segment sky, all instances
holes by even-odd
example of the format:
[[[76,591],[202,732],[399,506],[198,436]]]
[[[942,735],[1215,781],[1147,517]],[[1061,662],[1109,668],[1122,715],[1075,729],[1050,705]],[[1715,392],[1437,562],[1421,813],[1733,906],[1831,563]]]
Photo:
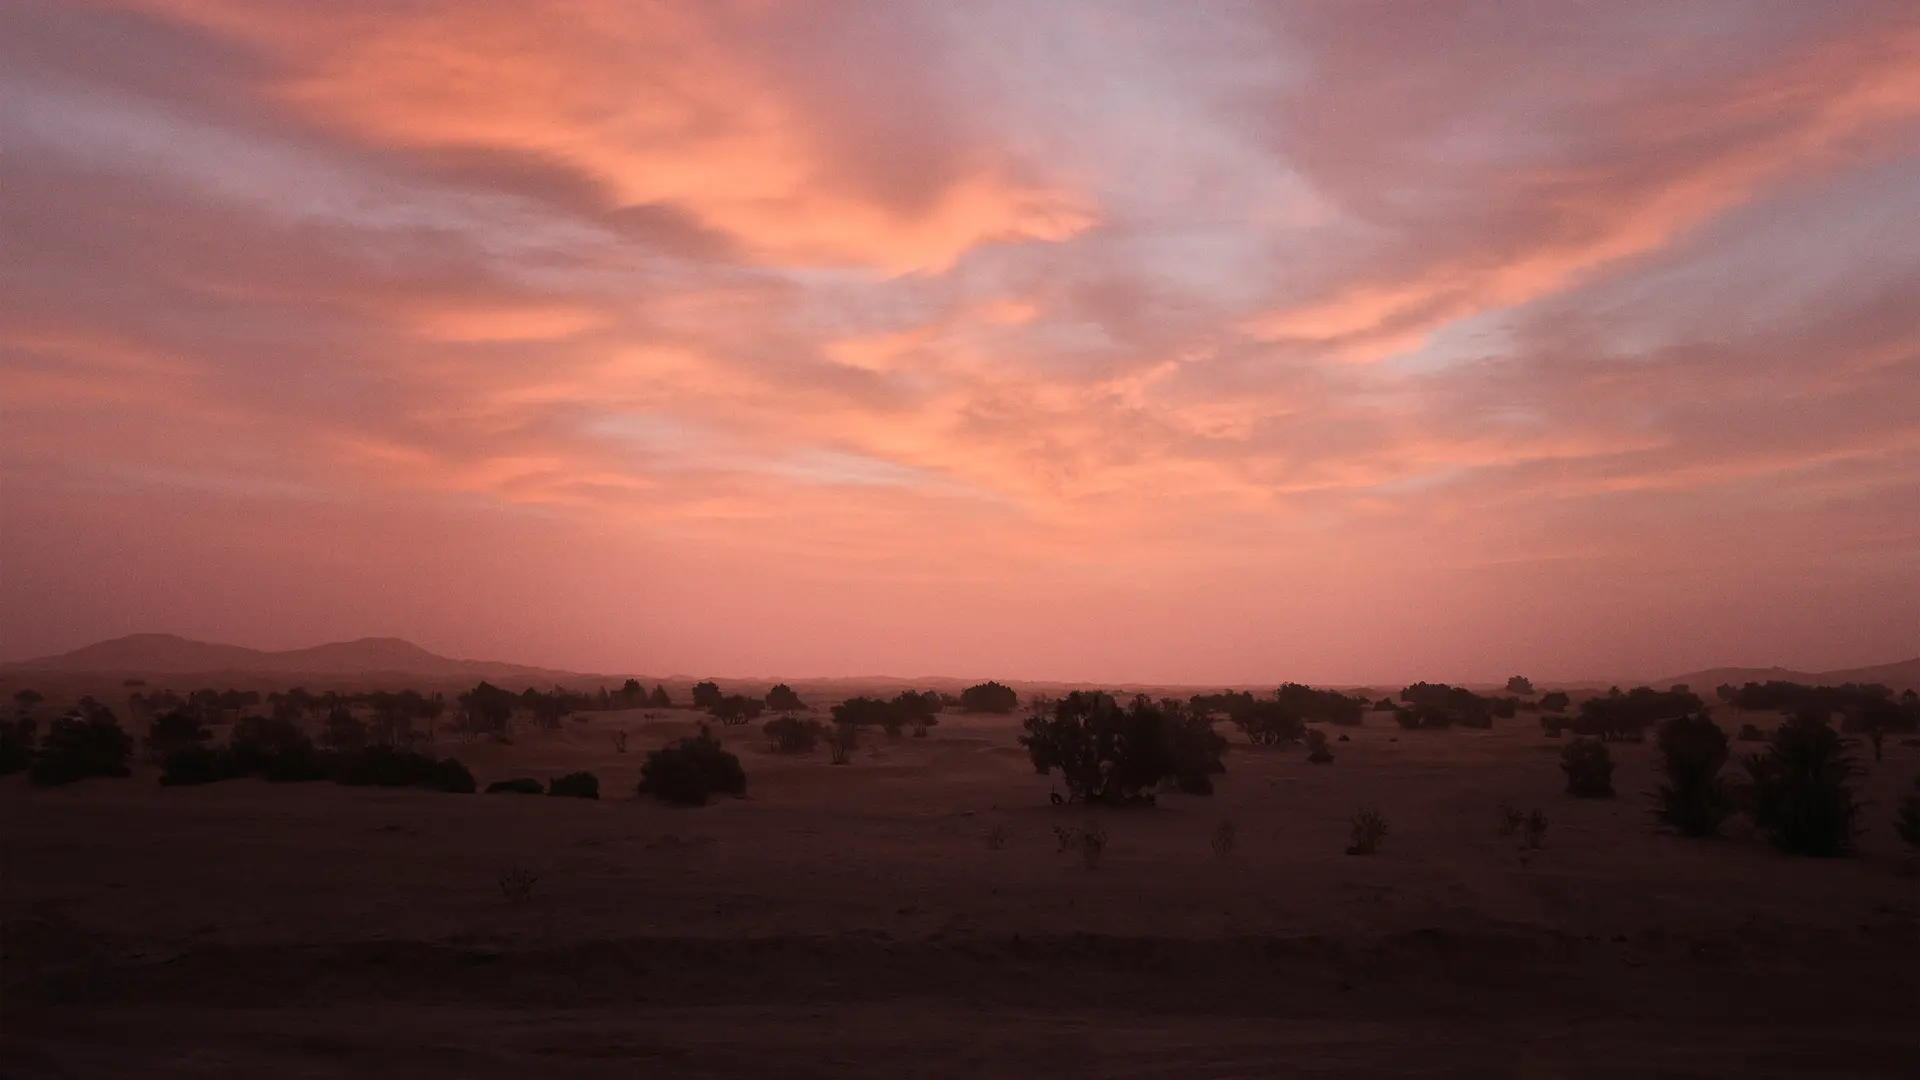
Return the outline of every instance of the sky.
[[[891,674],[1200,683],[1660,675],[1723,662],[1833,668],[1920,655],[1920,4],[1895,2],[1455,3],[860,2],[0,0],[0,658],[26,658],[145,630],[279,649],[370,635],[404,636],[438,652],[594,671],[750,676]]]

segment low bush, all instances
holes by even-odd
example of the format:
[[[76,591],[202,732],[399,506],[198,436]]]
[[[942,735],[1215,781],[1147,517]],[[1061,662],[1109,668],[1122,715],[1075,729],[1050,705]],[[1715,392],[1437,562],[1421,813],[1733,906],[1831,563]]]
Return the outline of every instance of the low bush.
[[[594,800],[599,799],[599,787],[597,778],[594,773],[582,771],[568,774],[551,779],[548,786],[547,794],[551,796],[580,798]]]
[[[745,795],[746,775],[737,757],[724,749],[703,725],[698,734],[650,753],[643,764],[638,789],[640,794],[681,805],[702,805],[714,794]]]
[[[1741,726],[1737,732],[1736,739],[1743,742],[1758,742],[1765,741],[1767,735],[1754,724],[1749,723]]]
[[[1330,749],[1325,732],[1318,729],[1309,729],[1306,734],[1306,742],[1308,750],[1308,762],[1316,764],[1331,763],[1334,759]]]
[[[817,720],[787,715],[778,717],[763,724],[763,731],[768,737],[773,752],[784,754],[805,754],[813,751],[821,737],[827,734],[827,727]]]
[[[470,771],[455,758],[437,760],[426,754],[374,746],[358,752],[341,754],[331,761],[333,779],[340,784],[350,786],[415,787],[450,793],[466,794],[475,792],[477,785]]]
[[[1346,850],[1347,855],[1370,855],[1378,851],[1389,831],[1386,818],[1378,811],[1370,807],[1361,807],[1350,819],[1350,842]]]
[[[1612,776],[1615,767],[1607,747],[1599,738],[1579,737],[1568,743],[1563,751],[1560,767],[1567,777],[1567,791],[1576,797],[1589,798],[1606,798],[1614,795]]]
[[[1840,856],[1852,853],[1860,808],[1847,781],[1857,770],[1843,738],[1818,716],[1800,715],[1777,728],[1765,752],[1747,757],[1743,763],[1749,777],[1746,795],[1754,824],[1781,851],[1816,857]]]
[[[536,778],[522,777],[491,782],[485,789],[485,794],[509,794],[540,795],[544,793],[543,785]]]
[[[1211,846],[1216,858],[1227,858],[1233,851],[1237,842],[1237,826],[1232,820],[1223,820],[1216,827],[1211,838]]]
[[[1700,837],[1716,835],[1725,819],[1732,813],[1732,802],[1719,773],[1728,760],[1728,744],[1725,734],[1706,714],[1689,714],[1666,720],[1658,728],[1660,767],[1667,779],[1656,791],[1656,818],[1686,836]]]

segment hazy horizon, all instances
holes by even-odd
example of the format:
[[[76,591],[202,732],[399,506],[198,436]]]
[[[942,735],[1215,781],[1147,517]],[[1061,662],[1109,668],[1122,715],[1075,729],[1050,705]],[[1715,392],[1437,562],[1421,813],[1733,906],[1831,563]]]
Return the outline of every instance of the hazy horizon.
[[[399,636],[443,655],[585,671],[971,674],[1006,679],[1206,685],[1646,677],[1723,665],[1836,670],[1920,654],[1920,179],[1920,8],[1900,3],[1525,6],[1017,4],[376,5],[143,0],[0,7],[0,658],[27,659],[138,631],[279,650],[366,636]]]

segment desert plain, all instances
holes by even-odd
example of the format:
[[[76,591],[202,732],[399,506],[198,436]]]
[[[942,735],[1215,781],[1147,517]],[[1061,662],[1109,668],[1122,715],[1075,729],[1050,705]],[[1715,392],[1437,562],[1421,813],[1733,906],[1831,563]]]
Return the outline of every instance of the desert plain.
[[[771,752],[757,724],[714,731],[747,769],[747,795],[683,809],[634,795],[643,753],[692,732],[702,717],[684,710],[596,712],[507,742],[440,740],[480,781],[595,771],[600,801],[240,781],[162,788],[155,767],[51,789],[0,779],[0,910],[5,916],[0,1073],[9,1079],[142,1077],[1117,1076],[1920,1076],[1920,873],[1887,819],[1920,763],[1920,746],[1897,740],[1857,778],[1866,827],[1853,858],[1809,859],[1781,855],[1736,824],[1715,840],[1685,840],[1654,827],[1647,794],[1655,785],[1652,744],[1618,743],[1615,799],[1572,799],[1558,767],[1561,745],[1525,714],[1488,730],[1407,731],[1372,713],[1318,766],[1298,746],[1252,747],[1236,731],[1213,796],[1161,795],[1153,808],[1057,807],[1017,741],[1019,717],[948,713],[926,738],[867,738],[848,763]],[[1363,804],[1384,814],[1390,831],[1377,854],[1346,856],[1349,818]],[[1501,805],[1541,810],[1549,824],[1533,849],[1496,828]],[[1097,827],[1108,838],[1096,861],[1058,840],[1059,828]]]

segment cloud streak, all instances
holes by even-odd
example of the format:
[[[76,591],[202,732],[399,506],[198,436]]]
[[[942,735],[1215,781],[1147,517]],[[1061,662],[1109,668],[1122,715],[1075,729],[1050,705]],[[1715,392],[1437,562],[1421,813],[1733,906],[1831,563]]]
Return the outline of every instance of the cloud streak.
[[[122,4],[15,5],[0,13],[0,476],[35,537],[5,540],[22,594],[64,605],[53,625],[9,627],[0,650],[28,654],[127,629],[161,628],[292,646],[331,634],[405,633],[464,655],[490,651],[567,666],[702,671],[931,671],[1198,680],[1609,673],[1751,659],[1825,668],[1910,652],[1920,485],[1919,255],[1893,239],[1920,217],[1920,21],[1902,4],[1619,6],[1573,19],[1473,4],[1252,9],[1103,5],[431,3],[386,7],[159,0]],[[151,574],[89,586],[83,530],[152,538]],[[423,547],[489,583],[468,593],[420,566]],[[300,603],[263,622],[246,597],[261,579]],[[1795,623],[1808,604],[1859,615],[1847,634]],[[533,625],[495,609],[490,592],[552,608]],[[1682,640],[1650,640],[1648,624],[1687,626]]]

